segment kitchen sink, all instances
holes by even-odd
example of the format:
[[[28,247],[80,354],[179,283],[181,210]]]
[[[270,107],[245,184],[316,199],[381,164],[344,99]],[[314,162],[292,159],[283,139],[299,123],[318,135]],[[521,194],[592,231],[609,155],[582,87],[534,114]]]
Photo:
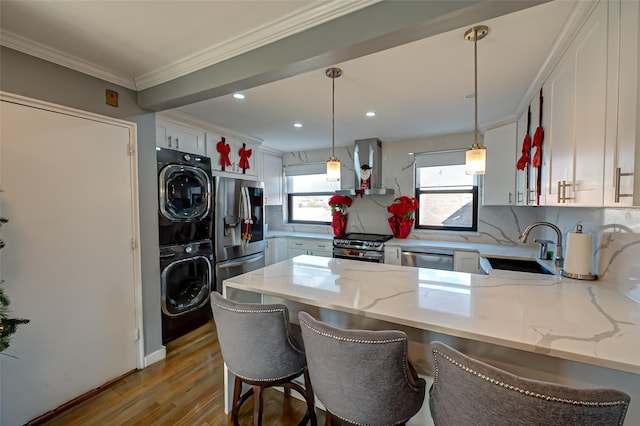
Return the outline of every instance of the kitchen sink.
[[[492,269],[498,269],[522,272],[546,274],[553,275],[553,273],[541,265],[535,260],[525,259],[505,258],[487,257]]]

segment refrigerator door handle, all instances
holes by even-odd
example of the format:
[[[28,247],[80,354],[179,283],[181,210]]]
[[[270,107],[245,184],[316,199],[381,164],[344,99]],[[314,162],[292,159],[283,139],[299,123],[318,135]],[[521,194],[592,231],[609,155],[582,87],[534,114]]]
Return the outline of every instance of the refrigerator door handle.
[[[223,269],[230,268],[253,263],[260,260],[264,258],[264,253],[262,252],[257,254],[241,260],[232,260],[223,262],[217,265],[219,269]]]

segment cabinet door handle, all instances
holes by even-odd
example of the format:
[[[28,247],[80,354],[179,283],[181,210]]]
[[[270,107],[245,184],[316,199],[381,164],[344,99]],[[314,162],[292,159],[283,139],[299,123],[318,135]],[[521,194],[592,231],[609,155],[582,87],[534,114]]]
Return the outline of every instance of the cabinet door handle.
[[[514,193],[510,192],[508,194],[508,202],[509,204],[513,204],[513,194]]]
[[[523,195],[522,191],[518,191],[517,194],[517,203],[520,204],[523,202]]]
[[[300,243],[293,243],[297,246],[301,246],[304,244]]]
[[[168,136],[168,147],[171,148],[172,146],[172,137],[170,136]]]
[[[632,194],[621,194],[620,191],[620,178],[623,176],[632,176],[635,174],[633,173],[622,173],[620,167],[618,167],[615,172],[615,176],[614,189],[615,193],[614,200],[616,203],[620,202],[620,198],[623,197],[631,197],[634,195]]]
[[[563,189],[562,183],[563,182],[559,181],[557,183],[557,204],[560,204],[562,201],[562,187]]]
[[[572,197],[567,197],[566,192],[566,188],[568,187],[572,187],[573,185],[574,184],[570,184],[563,180],[562,183],[561,188],[562,186],[562,203],[566,203],[567,200],[571,200],[574,198]]]
[[[177,136],[175,139],[176,148],[180,149],[179,148],[179,139]]]

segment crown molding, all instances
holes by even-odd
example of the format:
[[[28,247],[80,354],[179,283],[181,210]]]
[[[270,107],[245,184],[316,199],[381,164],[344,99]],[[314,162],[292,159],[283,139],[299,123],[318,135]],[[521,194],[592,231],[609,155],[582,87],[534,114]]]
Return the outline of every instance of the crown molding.
[[[83,60],[74,56],[26,38],[5,30],[0,30],[0,44],[4,46],[21,52],[74,70],[118,85],[132,90],[136,90],[134,79],[105,68]]]
[[[324,3],[313,3],[303,10],[283,16],[276,21],[265,24],[241,35],[222,42],[178,60],[155,71],[135,78],[135,84],[138,90],[143,90],[163,83],[266,45],[366,7],[381,1],[382,0],[360,0],[346,2],[342,0],[334,0]]]

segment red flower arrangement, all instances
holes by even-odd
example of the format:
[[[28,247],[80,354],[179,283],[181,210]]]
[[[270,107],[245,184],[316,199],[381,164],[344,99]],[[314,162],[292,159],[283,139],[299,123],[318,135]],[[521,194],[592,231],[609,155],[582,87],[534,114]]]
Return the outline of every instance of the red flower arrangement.
[[[334,195],[329,199],[328,203],[331,209],[332,215],[332,226],[334,235],[339,237],[345,234],[347,218],[346,208],[352,205],[352,200],[349,196],[343,195]]]
[[[413,213],[418,209],[419,205],[418,200],[413,197],[401,196],[394,199],[394,202],[387,207],[387,211],[394,216],[387,218],[394,236],[397,238],[406,238],[410,232],[415,220],[413,217]]]

